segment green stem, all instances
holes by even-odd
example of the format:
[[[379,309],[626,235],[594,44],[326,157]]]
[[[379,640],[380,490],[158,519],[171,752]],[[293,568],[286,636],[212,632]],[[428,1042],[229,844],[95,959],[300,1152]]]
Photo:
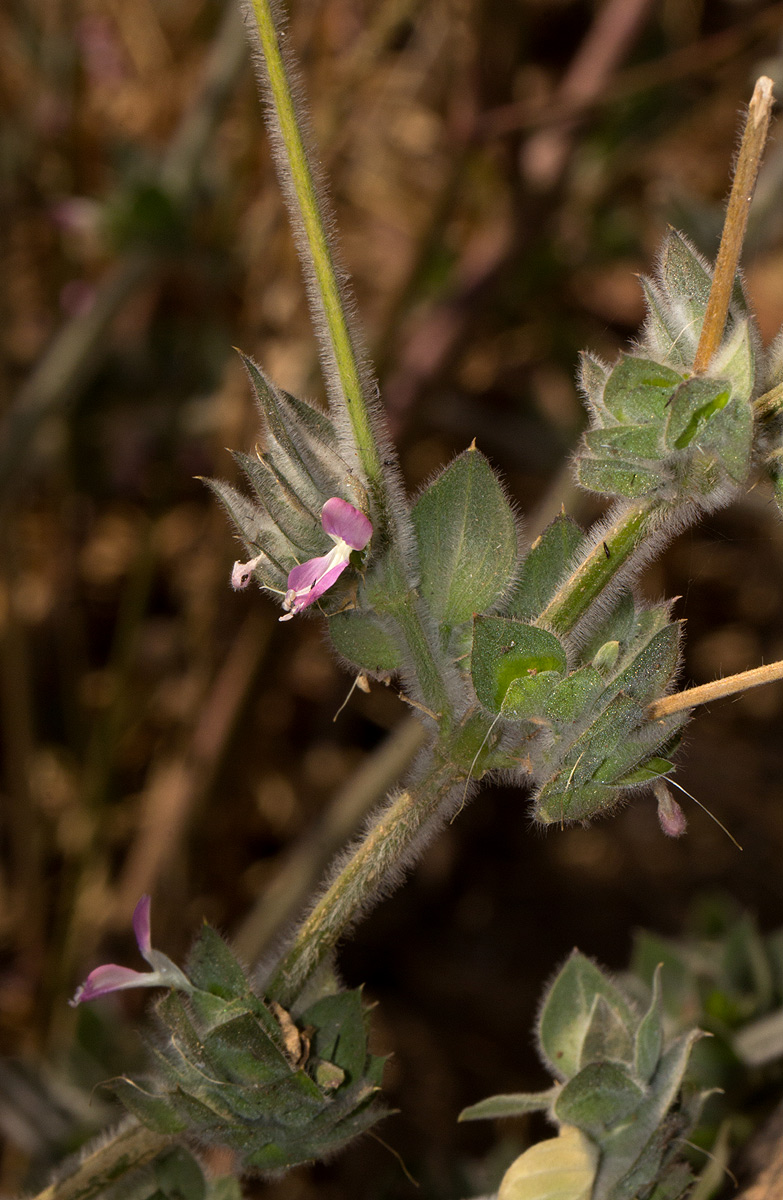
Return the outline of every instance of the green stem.
[[[382,459],[375,438],[358,356],[347,317],[346,305],[335,267],[323,211],[297,113],[289,77],[269,0],[251,0],[268,79],[273,121],[282,144],[278,158],[283,183],[292,204],[295,230],[300,233],[299,249],[312,274],[313,295],[325,324],[327,337],[321,341],[339,385],[339,399],[345,404],[359,456],[371,490],[377,499],[383,499],[386,492]]]
[[[628,563],[634,553],[661,526],[661,507],[659,501],[643,501],[626,508],[605,532],[602,538],[560,586],[536,622],[561,635],[569,633],[611,582],[620,569]]]
[[[459,781],[460,776],[452,764],[436,758],[425,775],[413,786],[399,794],[380,814],[370,830],[324,895],[300,927],[293,943],[280,962],[265,989],[266,993],[286,1005],[290,1005],[329,952],[376,896],[390,875],[411,857],[416,842],[425,827],[435,818],[445,799]]]
[[[37,1195],[34,1200],[91,1200],[104,1194],[110,1186],[129,1172],[143,1166],[157,1156],[171,1141],[170,1137],[156,1133],[132,1120],[94,1151],[83,1159],[72,1173],[60,1181],[52,1184]]]
[[[281,48],[281,37],[274,17],[272,0],[250,0],[266,73],[270,103],[270,116],[280,177],[290,208],[292,221],[315,312],[315,325],[327,366],[326,379],[335,409],[347,411],[358,457],[372,497],[375,516],[380,518],[381,528],[376,528],[376,535],[390,534],[393,567],[405,580],[408,591],[415,581],[415,538],[396,469],[396,453],[375,426],[369,398],[375,387],[362,363],[348,318],[349,304],[335,265],[328,229],[329,223],[324,192],[319,187],[302,130],[303,125],[291,87],[291,70]],[[438,643],[421,618],[417,604],[406,617],[406,637],[413,662],[425,672],[421,682],[426,704],[439,713],[448,712],[446,673],[438,663]]]

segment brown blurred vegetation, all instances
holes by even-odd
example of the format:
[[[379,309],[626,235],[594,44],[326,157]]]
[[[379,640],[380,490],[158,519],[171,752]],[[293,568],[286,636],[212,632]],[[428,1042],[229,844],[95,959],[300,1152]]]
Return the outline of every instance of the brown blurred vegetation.
[[[269,597],[231,594],[227,582],[237,543],[197,476],[234,474],[226,447],[251,448],[257,436],[255,411],[233,345],[253,354],[277,383],[298,394],[321,395],[314,340],[241,33],[216,0],[11,0],[0,12],[0,178],[2,287],[0,497],[0,714],[3,736],[0,884],[1,1195],[41,1182],[50,1163],[109,1117],[95,1083],[141,1062],[137,1035],[144,997],[132,992],[75,1014],[64,1001],[97,961],[137,962],[129,920],[139,894],[152,892],[154,943],[181,958],[203,917],[231,935],[264,896],[267,927],[283,913],[279,875],[290,849],[306,836],[313,885],[322,864],[323,813],[406,713],[392,686],[355,694],[334,724],[351,681],[333,662],[317,619],[279,626]],[[636,331],[643,312],[635,274],[650,268],[667,221],[714,255],[740,108],[762,70],[783,83],[783,3],[729,0],[291,0],[291,28],[335,202],[342,247],[412,490],[474,437],[505,475],[534,532],[562,501],[586,521],[597,509],[573,493],[564,464],[583,422],[573,383],[576,353],[584,345],[609,358]],[[770,927],[783,922],[783,685],[770,686],[697,716],[676,778],[721,817],[745,848],[742,855],[696,807],[687,839],[671,844],[659,833],[651,800],[591,828],[535,833],[520,790],[489,788],[432,845],[406,887],[378,909],[341,953],[343,975],[376,999],[377,1046],[389,1052],[388,1097],[401,1111],[380,1129],[421,1184],[418,1195],[446,1200],[489,1188],[488,1153],[506,1163],[528,1134],[523,1124],[501,1130],[455,1125],[459,1108],[489,1093],[541,1085],[529,1033],[542,983],[574,943],[615,968],[626,963],[634,925],[676,933],[698,893],[721,886]],[[743,502],[681,539],[643,581],[650,596],[682,595],[676,612],[689,620],[685,680],[699,682],[783,656],[783,531],[762,485]],[[783,149],[774,129],[745,255],[749,292],[767,341],[783,322]],[[368,1137],[334,1162],[247,1190],[277,1199],[413,1196],[414,1188],[388,1150]]]

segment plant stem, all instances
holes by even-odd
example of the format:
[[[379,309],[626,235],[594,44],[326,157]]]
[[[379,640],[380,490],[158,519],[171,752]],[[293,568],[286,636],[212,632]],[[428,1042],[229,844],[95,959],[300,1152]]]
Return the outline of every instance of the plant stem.
[[[91,1200],[104,1194],[111,1185],[129,1172],[143,1166],[150,1161],[172,1141],[170,1137],[152,1131],[131,1118],[129,1122],[114,1133],[110,1140],[105,1142],[81,1161],[73,1172],[62,1180],[52,1184],[37,1195],[34,1200]]]
[[[561,635],[569,633],[630,559],[633,554],[660,525],[660,503],[643,500],[626,508],[606,530],[602,538],[560,586],[535,622]]]
[[[709,298],[693,366],[694,374],[701,374],[706,371],[722,339],[735,282],[750,209],[761,160],[767,137],[773,100],[772,81],[765,75],[757,80],[748,110],[748,115],[738,157]]]
[[[300,993],[303,986],[356,919],[368,908],[390,876],[411,859],[417,843],[425,829],[436,817],[446,798],[461,778],[452,764],[436,758],[418,782],[398,795],[381,813],[357,849],[299,929],[293,943],[280,961],[265,988],[265,993],[289,1006]]]
[[[288,202],[299,253],[304,268],[325,370],[325,377],[335,414],[348,413],[354,446],[372,498],[373,520],[381,519],[375,534],[391,536],[390,558],[394,571],[405,581],[408,592],[415,582],[416,541],[397,469],[397,457],[379,420],[374,420],[372,401],[375,385],[360,354],[348,317],[350,304],[346,296],[346,286],[336,270],[328,229],[330,222],[324,189],[317,179],[303,133],[304,124],[291,87],[292,68],[281,47],[282,36],[275,21],[272,0],[249,0],[265,68],[272,139],[282,186]],[[427,679],[420,680],[427,706],[444,715],[449,709],[446,672],[439,660],[437,637],[426,627],[417,604],[412,605],[406,620],[406,634],[413,663],[427,662]]]
[[[783,660],[759,667],[678,692],[655,701],[647,707],[647,719],[655,720],[714,700],[746,691],[758,686],[783,679]]]
[[[280,140],[278,160],[283,185],[292,208],[294,229],[307,273],[312,272],[310,292],[317,309],[327,335],[321,338],[322,350],[327,359],[327,386],[339,385],[337,399],[345,405],[361,463],[375,499],[382,499],[385,492],[383,465],[375,438],[356,347],[347,316],[347,308],[335,267],[324,213],[296,109],[289,77],[269,0],[250,0],[268,78],[273,130]]]
[[[282,930],[286,929],[310,899],[333,855],[339,852],[359,830],[369,813],[408,770],[414,757],[423,748],[428,735],[419,719],[412,716],[403,719],[385,741],[369,755],[343,788],[339,790],[315,828],[288,854],[280,869],[243,921],[231,942],[235,951],[244,961],[256,962]]]

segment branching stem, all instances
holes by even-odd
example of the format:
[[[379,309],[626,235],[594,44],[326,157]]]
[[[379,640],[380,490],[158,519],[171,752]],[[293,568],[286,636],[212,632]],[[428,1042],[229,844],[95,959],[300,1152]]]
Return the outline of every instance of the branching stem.
[[[708,303],[693,366],[694,373],[701,374],[707,370],[723,336],[746,230],[749,211],[754,192],[762,155],[765,147],[773,102],[772,82],[767,76],[761,76],[756,83],[749,107],[747,120],[739,152]]]
[[[723,697],[737,694],[768,683],[783,679],[783,660],[752,669],[669,695],[653,702],[647,709],[647,715],[650,720],[656,720]]]
[[[264,990],[284,1005],[291,1004],[327,954],[406,862],[410,862],[416,844],[426,827],[436,819],[446,799],[459,780],[453,764],[435,760],[425,775],[414,785],[400,793],[380,814],[358,847],[300,927],[293,943],[281,960]]]

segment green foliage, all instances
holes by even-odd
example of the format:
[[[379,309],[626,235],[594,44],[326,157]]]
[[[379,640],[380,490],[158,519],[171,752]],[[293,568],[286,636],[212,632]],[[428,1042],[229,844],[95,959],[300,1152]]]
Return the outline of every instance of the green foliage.
[[[683,713],[651,722],[646,715],[647,704],[667,690],[676,673],[679,660],[679,623],[667,621],[667,607],[636,611],[632,597],[623,597],[580,653],[587,660],[554,687],[545,710],[552,737],[533,754],[534,773],[538,786],[533,809],[536,819],[545,823],[582,820],[610,810],[620,802],[624,789],[639,786],[669,772],[678,732],[687,718]]]
[[[385,628],[373,613],[350,610],[330,616],[328,626],[333,645],[338,654],[370,675],[377,676],[397,672],[403,664],[402,652],[393,634]]]
[[[189,960],[187,972],[195,990],[186,998],[175,992],[167,993],[155,1008],[166,1037],[149,1049],[156,1070],[153,1082],[146,1087],[125,1078],[113,1081],[110,1087],[128,1110],[150,1129],[170,1135],[186,1130],[199,1141],[222,1144],[236,1151],[241,1170],[275,1169],[326,1156],[384,1115],[377,1099],[384,1061],[368,1053],[367,1016],[359,991],[338,992],[323,998],[306,1010],[297,1025],[288,1013],[258,996],[226,944],[208,925],[203,927]]]
[[[739,291],[732,307],[725,337],[705,377],[692,377],[691,370],[712,279],[703,262],[682,237],[671,231],[665,245],[657,281],[644,280],[648,312],[643,349],[636,354],[623,354],[608,373],[590,357],[584,361],[581,377],[591,421],[576,461],[577,479],[589,490],[625,498],[656,497],[671,504],[694,499],[706,504],[722,497],[724,486],[746,482],[750,471],[754,426],[751,402],[756,390],[756,335]]]
[[[548,1196],[589,1197],[593,1200],[633,1200],[656,1185],[670,1188],[665,1194],[673,1198],[683,1195],[692,1179],[681,1160],[681,1140],[697,1119],[704,1096],[683,1090],[686,1067],[699,1031],[694,1029],[667,1041],[664,1035],[660,989],[656,980],[647,1009],[641,1017],[622,989],[592,962],[575,950],[546,991],[538,1022],[539,1046],[544,1063],[561,1082],[540,1095],[496,1096],[463,1111],[461,1120],[483,1119],[514,1115],[545,1107],[562,1132],[579,1130],[581,1151],[576,1163],[571,1163],[569,1143],[556,1139],[532,1148],[511,1167],[499,1196],[543,1200]],[[517,1192],[511,1188],[516,1179],[526,1181]],[[557,1191],[553,1185],[559,1171],[564,1172]],[[567,1171],[580,1165],[582,1169],[569,1178]],[[544,1176],[535,1187],[532,1181],[537,1172]],[[592,1163],[587,1187],[587,1163]],[[585,1140],[592,1153],[585,1153]]]
[[[518,719],[524,719],[542,714],[546,701],[566,670],[566,654],[558,639],[547,631],[514,619],[503,617],[480,616],[475,618],[472,657],[472,677],[478,698],[490,712]]]
[[[473,447],[454,460],[423,493],[415,504],[412,513],[418,543],[421,571],[421,591],[433,616],[439,624],[450,627],[466,622],[476,613],[485,612],[504,594],[512,580],[517,559],[517,536],[513,513],[496,475],[483,455]]]
[[[525,620],[532,620],[542,611],[567,573],[568,568],[584,535],[579,526],[563,512],[554,520],[534,543],[524,561],[520,575],[506,606],[509,615]]]
[[[730,1091],[736,1080],[738,1062],[756,1071],[783,1059],[783,932],[761,935],[751,914],[737,911],[720,899],[702,901],[691,934],[674,941],[642,930],[635,936],[631,967],[634,975],[646,981],[661,962],[667,986],[662,1003],[669,1023],[681,1022],[683,1013],[698,1012],[703,1026],[714,1036],[699,1049],[698,1060],[706,1081]]]

